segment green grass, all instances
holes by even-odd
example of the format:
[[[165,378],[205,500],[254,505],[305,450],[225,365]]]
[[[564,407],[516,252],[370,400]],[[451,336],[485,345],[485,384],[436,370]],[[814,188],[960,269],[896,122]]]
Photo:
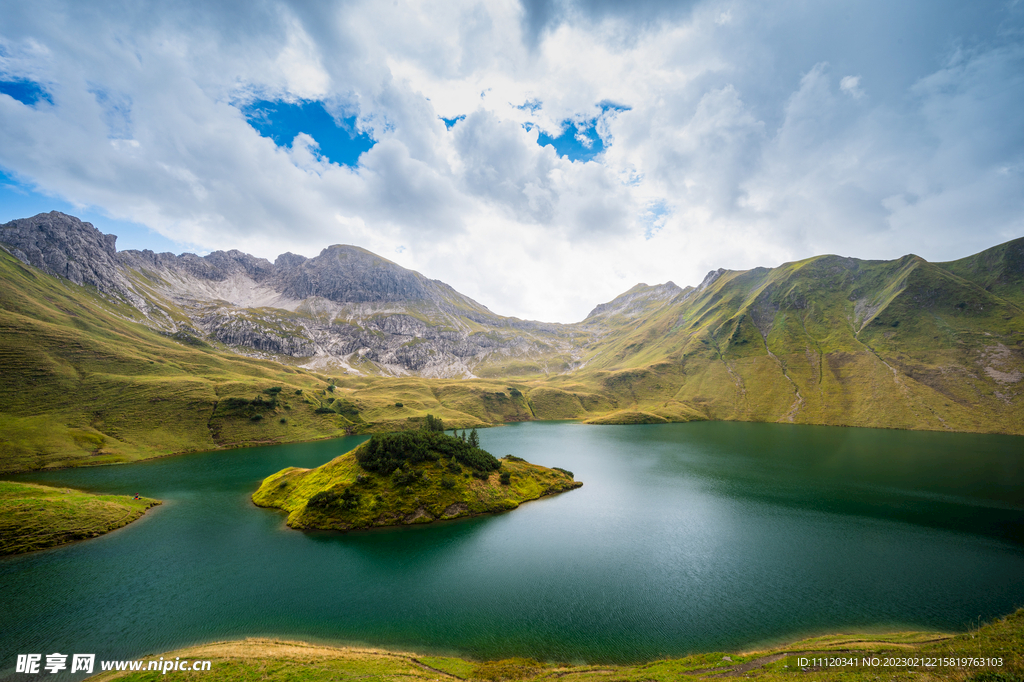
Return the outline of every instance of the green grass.
[[[256,505],[288,511],[288,525],[294,528],[345,530],[383,526],[414,524],[512,510],[525,501],[581,487],[569,474],[515,459],[501,459],[501,469],[476,476],[471,468],[444,458],[410,464],[392,474],[373,473],[361,467],[356,456],[370,444],[365,443],[315,469],[287,468],[265,479],[251,498]],[[329,495],[332,502],[323,507],[311,502],[318,495]],[[419,476],[413,482],[405,484],[399,479],[402,474]],[[502,474],[509,474],[509,484],[501,483]],[[351,496],[347,504],[342,496]]]
[[[160,504],[158,500],[143,498],[136,500],[129,496],[117,495],[97,495],[64,488],[55,488],[34,484],[0,481],[0,555],[16,554],[38,550],[100,535],[124,526],[142,516],[150,507]]]
[[[201,680],[213,676],[226,682],[249,680],[312,682],[342,679],[393,681],[418,680],[469,680],[580,681],[674,682],[678,680],[720,679],[719,675],[772,682],[842,680],[873,682],[880,679],[907,682],[961,681],[996,682],[1024,680],[1024,610],[960,635],[928,632],[909,632],[886,634],[842,634],[817,637],[759,651],[698,653],[681,658],[622,665],[596,665],[515,658],[496,661],[471,661],[463,658],[350,647],[336,647],[262,638],[207,644],[162,654],[165,659],[210,660],[210,672],[175,672],[176,679]],[[866,657],[983,657],[1004,659],[1002,667],[892,667],[794,670],[794,654]],[[104,673],[92,679],[102,680],[151,681],[164,679],[158,671],[133,673]]]
[[[599,417],[595,417],[586,421],[586,423],[591,424],[607,425],[668,423],[669,419],[647,412],[632,410],[621,410]]]

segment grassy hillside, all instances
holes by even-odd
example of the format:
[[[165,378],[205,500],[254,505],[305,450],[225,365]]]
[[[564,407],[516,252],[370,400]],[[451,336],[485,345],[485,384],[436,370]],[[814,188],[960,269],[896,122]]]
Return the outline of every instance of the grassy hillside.
[[[0,270],[6,285],[0,289],[0,365],[4,369],[0,390],[0,472],[60,466],[128,461],[160,455],[254,443],[303,440],[345,433],[345,423],[315,414],[314,401],[296,392],[326,388],[324,380],[276,363],[233,356],[206,346],[166,337],[146,327],[127,321],[118,307],[85,288],[43,275],[0,251]],[[282,389],[276,404],[257,407],[252,414],[238,414],[221,404],[227,399],[252,400],[274,386]]]
[[[723,273],[705,289],[680,292],[672,301],[629,325],[623,324],[588,356],[586,368],[570,378],[551,378],[550,386],[568,384],[606,396],[620,408],[659,414],[656,407],[680,406],[682,417],[692,410],[705,418],[927,429],[1024,433],[1024,408],[1020,398],[1024,375],[1024,313],[1013,297],[1000,295],[954,273],[955,267],[940,267],[913,256],[886,262],[823,256],[770,269]],[[1008,276],[992,280],[1006,283],[1007,292],[1018,286]]]
[[[500,460],[457,437],[438,432],[421,430],[391,435],[376,435],[353,450],[315,469],[287,468],[265,479],[251,499],[259,506],[288,511],[288,525],[294,528],[348,530],[378,526],[407,525],[511,510],[526,501],[580,487],[569,472],[534,465],[510,455]]]
[[[429,412],[460,428],[534,419],[575,419],[597,423],[645,423],[702,419],[764,421],[1024,434],[1024,239],[961,260],[933,265],[913,255],[893,261],[868,261],[828,256],[743,272],[717,271],[698,288],[640,285],[598,309],[585,321],[546,332],[538,326],[528,333],[533,354],[502,356],[476,368],[482,379],[437,379],[318,373],[297,367],[295,358],[250,358],[184,332],[169,335],[142,325],[137,309],[36,270],[0,252],[0,472],[129,461],[174,453],[418,428]],[[510,325],[502,334],[520,333]],[[177,314],[165,300],[167,315]]]
[[[161,503],[157,500],[119,495],[96,495],[74,490],[33,484],[4,482],[0,481],[0,555],[17,554],[46,548],[100,535],[124,526],[142,516],[146,510]]]
[[[352,379],[340,387],[335,379],[276,362],[243,357],[183,335],[166,336],[133,321],[130,307],[122,308],[90,290],[41,273],[0,251],[0,362],[0,472],[132,461],[167,454],[260,444],[306,441],[366,431],[401,429],[419,425],[429,410],[455,426],[464,427],[533,418],[524,397],[504,382]]]
[[[590,682],[598,680],[674,682],[678,680],[721,679],[721,675],[768,682],[836,680],[867,681],[884,680],[928,682],[943,681],[1009,682],[1024,679],[1024,610],[960,636],[925,632],[882,635],[834,635],[804,640],[762,651],[699,653],[682,658],[627,665],[595,665],[515,659],[476,662],[461,658],[266,639],[213,643],[162,654],[164,661],[211,661],[209,672],[173,672],[179,680],[200,680],[212,676],[229,682],[247,680],[315,682],[322,680],[357,679],[394,681],[419,680],[501,680]],[[927,659],[1002,658],[1002,666],[940,667],[893,665],[882,667],[860,666],[840,669],[798,668],[799,658],[828,657],[866,659]],[[163,679],[160,672],[111,672],[90,679],[98,680],[153,681]]]

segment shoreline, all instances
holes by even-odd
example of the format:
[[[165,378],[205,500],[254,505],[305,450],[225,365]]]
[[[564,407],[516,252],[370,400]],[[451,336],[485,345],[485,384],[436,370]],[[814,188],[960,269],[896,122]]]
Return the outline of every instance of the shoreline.
[[[375,679],[472,680],[647,680],[657,682],[684,679],[702,679],[739,676],[762,680],[833,679],[806,675],[815,672],[833,673],[820,665],[795,669],[800,657],[810,659],[879,660],[878,665],[857,665],[842,669],[843,679],[878,679],[879,672],[895,676],[891,679],[937,680],[970,679],[983,670],[1001,676],[981,679],[1019,679],[1024,670],[1024,608],[963,633],[920,631],[834,633],[802,638],[772,647],[726,652],[701,652],[673,658],[627,663],[555,662],[516,657],[498,660],[478,660],[459,655],[421,652],[408,649],[269,636],[214,641],[136,658],[143,661],[161,659],[209,660],[218,679],[319,680],[371,676]],[[881,665],[885,661],[921,661],[953,657],[957,660],[1001,659],[1001,665]],[[89,679],[136,679],[131,673],[106,672]],[[185,678],[200,679],[202,673]]]
[[[903,428],[884,426],[867,426],[843,424],[777,422],[742,420],[710,419],[683,421],[670,421],[655,423],[594,423],[581,419],[536,419],[530,419],[490,424],[480,424],[473,428],[485,429],[505,427],[510,424],[529,423],[574,423],[591,427],[624,426],[658,426],[705,423],[770,424],[783,426],[814,427],[912,432],[995,436],[1017,438],[1024,438],[1024,433],[1013,433],[1005,431],[967,431],[915,428]],[[187,450],[150,456],[143,458],[121,461],[74,464],[16,471],[0,472],[0,481],[8,481],[10,477],[66,470],[120,466],[129,465],[172,457],[234,451],[242,449],[318,443],[353,437],[369,436],[384,432],[368,431],[361,433],[356,433],[337,436],[326,436],[312,439],[278,442],[257,442],[241,444],[206,450]]]

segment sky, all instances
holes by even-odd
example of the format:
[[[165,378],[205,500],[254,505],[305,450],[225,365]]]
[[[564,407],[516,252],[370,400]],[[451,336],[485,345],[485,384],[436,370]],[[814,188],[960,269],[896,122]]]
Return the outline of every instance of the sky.
[[[78,216],[119,237],[117,247],[200,253],[234,248],[272,260],[284,251],[314,256],[330,244],[354,244],[449,285],[502,315],[570,323],[638,283],[696,285],[709,270],[772,266],[825,253],[889,260],[912,252],[934,262],[955,259],[1024,235],[1024,3],[1020,0],[778,1],[696,0],[295,1],[151,2],[125,0],[103,3],[0,0],[0,222],[55,209]]]

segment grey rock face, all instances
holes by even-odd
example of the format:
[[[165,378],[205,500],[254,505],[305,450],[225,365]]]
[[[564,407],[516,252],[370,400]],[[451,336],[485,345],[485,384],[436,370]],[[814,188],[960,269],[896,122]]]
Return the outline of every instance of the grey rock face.
[[[298,334],[285,334],[271,330],[255,322],[231,316],[216,316],[201,320],[201,326],[210,330],[210,336],[227,345],[252,348],[265,353],[298,357],[308,357],[315,354],[315,345],[308,339]]]
[[[489,357],[518,358],[552,354],[552,348],[565,346],[563,326],[500,317],[440,281],[433,281],[356,246],[331,246],[312,259],[288,252],[272,262],[236,250],[215,252],[205,256],[114,249],[116,237],[102,234],[89,224],[55,211],[0,226],[0,242],[25,263],[78,284],[87,284],[132,303],[154,327],[173,337],[178,332],[227,345],[241,352],[302,358],[348,366],[353,359],[375,363],[381,371],[443,377],[471,375],[471,368]],[[188,317],[188,324],[164,312],[169,305]]]
[[[697,288],[697,291],[702,291],[713,284],[725,271],[722,267],[718,269],[710,271],[708,273]]]
[[[207,262],[221,272],[231,274],[243,272],[255,281],[261,282],[273,276],[275,269],[274,265],[265,259],[255,257],[237,250],[225,251],[215,251],[204,257]]]
[[[23,262],[50,274],[59,276],[79,285],[92,285],[102,292],[123,297],[129,295],[130,287],[120,270],[115,246],[116,236],[102,234],[89,223],[84,223],[77,218],[53,210],[49,213],[12,221],[0,226],[0,241],[8,245],[12,254]]]
[[[278,256],[274,263],[275,267],[278,271],[284,271],[293,269],[305,262],[307,258],[303,256],[289,252],[287,252]]]
[[[293,253],[278,258],[281,263],[276,279],[280,291],[287,296],[300,300],[314,296],[322,297],[339,303],[388,302],[427,300],[431,298],[418,275],[395,264],[360,248],[349,246],[333,246],[323,250],[318,257],[297,263]]]
[[[177,270],[199,279],[210,281],[222,281],[235,274],[244,274],[256,282],[262,282],[272,277],[275,271],[274,266],[267,260],[254,257],[236,250],[226,252],[217,251],[202,257],[189,253],[178,255],[166,252],[157,254],[149,250],[127,250],[118,253],[116,257],[122,266],[139,270]]]

